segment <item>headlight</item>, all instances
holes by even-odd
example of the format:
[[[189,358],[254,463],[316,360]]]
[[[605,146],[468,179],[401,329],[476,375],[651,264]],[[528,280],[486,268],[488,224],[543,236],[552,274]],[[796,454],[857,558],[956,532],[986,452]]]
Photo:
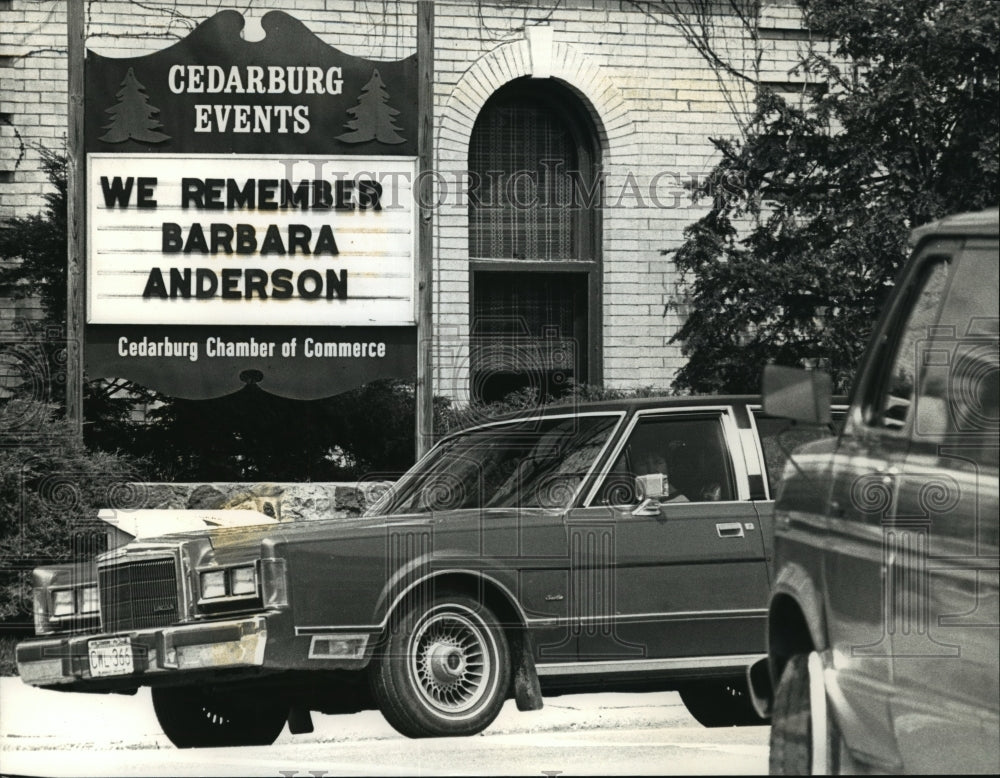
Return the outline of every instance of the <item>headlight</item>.
[[[257,595],[258,591],[256,573],[254,564],[200,572],[200,579],[201,599],[206,600],[227,597],[245,597]]]
[[[219,570],[200,573],[200,582],[201,596],[204,600],[226,596],[226,574],[224,570]]]
[[[230,593],[234,596],[256,595],[257,591],[257,586],[254,566],[238,567],[230,569]]]
[[[85,586],[80,591],[80,614],[93,614],[99,612],[99,600],[97,586]]]
[[[70,588],[52,591],[52,615],[55,617],[63,617],[73,615],[75,611],[74,602],[74,592]]]

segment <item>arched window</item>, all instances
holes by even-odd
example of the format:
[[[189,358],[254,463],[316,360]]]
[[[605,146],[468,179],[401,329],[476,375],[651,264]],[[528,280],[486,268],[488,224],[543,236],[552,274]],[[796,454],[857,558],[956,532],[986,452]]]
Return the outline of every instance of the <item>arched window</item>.
[[[596,130],[585,108],[573,93],[553,82],[520,78],[497,91],[486,103],[475,123],[470,142],[469,242],[471,282],[471,381],[473,398],[491,402],[517,389],[532,387],[557,396],[571,384],[600,381],[600,204],[599,149]]]

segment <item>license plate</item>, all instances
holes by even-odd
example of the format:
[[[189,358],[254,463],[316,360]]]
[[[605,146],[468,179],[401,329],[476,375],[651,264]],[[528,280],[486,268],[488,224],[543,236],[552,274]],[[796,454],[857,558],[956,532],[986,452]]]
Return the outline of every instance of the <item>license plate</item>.
[[[92,677],[112,676],[130,674],[134,672],[133,654],[132,647],[129,639],[125,637],[91,640],[88,644],[88,649],[90,672]]]

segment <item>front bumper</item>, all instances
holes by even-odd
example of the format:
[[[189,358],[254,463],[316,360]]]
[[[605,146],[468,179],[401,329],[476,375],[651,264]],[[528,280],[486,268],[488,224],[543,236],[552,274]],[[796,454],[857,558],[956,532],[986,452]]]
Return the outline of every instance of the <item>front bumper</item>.
[[[143,684],[156,684],[180,672],[188,679],[198,671],[258,670],[264,666],[268,632],[266,616],[259,615],[238,619],[134,631],[116,634],[94,634],[32,639],[16,645],[16,658],[19,674],[25,683],[37,686],[94,691],[110,691],[133,688]],[[91,673],[88,645],[90,641],[110,637],[127,637],[131,642],[134,670],[127,675],[96,676]]]

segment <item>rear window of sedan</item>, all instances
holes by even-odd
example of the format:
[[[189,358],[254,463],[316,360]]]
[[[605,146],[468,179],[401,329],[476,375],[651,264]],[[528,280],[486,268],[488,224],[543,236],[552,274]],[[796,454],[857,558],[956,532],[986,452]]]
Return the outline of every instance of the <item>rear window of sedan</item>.
[[[784,418],[768,416],[758,411],[753,411],[754,420],[758,430],[770,491],[773,496],[780,481],[784,468],[792,452],[800,446],[813,441],[839,433],[843,425],[846,410],[842,405],[831,410],[832,429],[814,425],[801,425]]]

